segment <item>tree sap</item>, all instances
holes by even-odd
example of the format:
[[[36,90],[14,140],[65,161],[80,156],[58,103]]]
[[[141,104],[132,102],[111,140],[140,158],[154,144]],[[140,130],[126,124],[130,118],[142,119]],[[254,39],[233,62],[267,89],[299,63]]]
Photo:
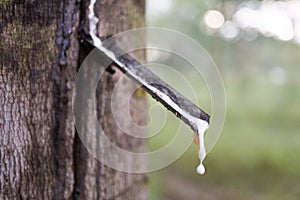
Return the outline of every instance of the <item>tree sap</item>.
[[[194,143],[196,144],[198,152],[198,156],[200,160],[200,163],[198,167],[197,168],[197,173],[203,175],[205,172],[205,168],[203,164],[203,160],[205,159],[206,155],[206,151],[204,143],[204,136],[205,132],[208,128],[209,126],[207,122],[199,119],[197,125],[197,133],[195,133],[194,138]]]

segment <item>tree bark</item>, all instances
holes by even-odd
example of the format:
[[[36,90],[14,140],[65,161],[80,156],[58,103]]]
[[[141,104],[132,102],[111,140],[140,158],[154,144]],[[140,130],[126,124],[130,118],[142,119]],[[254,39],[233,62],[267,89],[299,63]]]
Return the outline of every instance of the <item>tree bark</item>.
[[[0,2],[0,53],[1,57],[0,66],[0,199],[146,199],[147,195],[145,187],[145,175],[137,175],[120,172],[107,167],[103,165],[87,152],[75,131],[72,108],[72,94],[81,51],[76,30],[79,24],[79,11],[76,7],[76,0],[46,0],[42,1],[32,0],[5,0]],[[115,0],[97,0],[94,11],[100,20],[98,28],[99,35],[102,39],[128,29],[144,26],[144,19],[145,5],[144,1],[130,0],[119,1]],[[114,87],[121,76],[121,72],[117,71],[112,75],[106,73],[97,91],[97,108],[99,120],[105,132],[111,140],[121,148],[132,151],[139,152],[145,149],[144,141],[127,136],[119,129],[113,119],[110,106],[110,99]],[[134,121],[139,124],[144,124],[146,119],[146,101],[144,97],[134,97],[131,102],[130,112]],[[127,93],[133,85],[132,81],[125,79],[122,92]],[[142,60],[145,56],[141,51],[137,56]]]

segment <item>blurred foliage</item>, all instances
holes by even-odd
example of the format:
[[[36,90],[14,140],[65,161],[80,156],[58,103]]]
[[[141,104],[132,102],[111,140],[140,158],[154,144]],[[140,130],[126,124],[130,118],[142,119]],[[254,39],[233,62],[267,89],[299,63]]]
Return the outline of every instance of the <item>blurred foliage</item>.
[[[234,10],[241,1],[221,1],[173,0],[171,8],[167,12],[154,16],[149,9],[148,14],[148,25],[171,28],[183,32],[198,41],[209,53],[221,71],[224,80],[227,97],[227,115],[225,125],[221,136],[216,146],[206,159],[205,164],[208,172],[203,176],[196,175],[196,169],[198,162],[196,149],[194,145],[178,160],[169,167],[150,174],[150,199],[234,199],[293,200],[300,199],[300,111],[300,63],[300,47],[291,42],[283,42],[261,36],[252,41],[239,38],[229,41],[215,35],[208,34],[203,25],[201,25],[204,13],[209,9],[217,9],[223,11],[227,19],[232,13],[228,7]],[[171,117],[171,122],[168,122],[160,134],[149,140],[150,149],[156,149],[166,144],[171,138],[177,119]],[[273,70],[277,68],[283,69],[285,78],[283,82],[277,82],[272,79]],[[154,102],[150,100],[150,105]]]

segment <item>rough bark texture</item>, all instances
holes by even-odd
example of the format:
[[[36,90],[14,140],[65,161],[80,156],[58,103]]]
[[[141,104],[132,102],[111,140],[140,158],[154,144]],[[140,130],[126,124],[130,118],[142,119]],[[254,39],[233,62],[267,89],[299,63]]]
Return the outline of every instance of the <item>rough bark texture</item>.
[[[0,53],[1,57],[0,66],[0,199],[146,199],[146,191],[144,187],[145,175],[136,175],[119,172],[102,165],[87,152],[75,132],[72,108],[72,95],[78,62],[80,46],[78,42],[76,29],[79,21],[79,12],[73,13],[75,6],[75,0],[46,0],[42,1],[32,0],[5,0],[0,2]],[[144,26],[144,1],[130,0],[119,1],[115,0],[97,0],[95,10],[100,20],[98,29],[99,35],[103,38],[131,28]],[[97,92],[98,96],[98,114],[100,122],[109,138],[122,148],[138,152],[142,151],[145,147],[144,141],[127,136],[118,129],[112,117],[110,106],[110,98],[113,88],[121,75],[118,71],[113,75],[106,74]],[[145,99],[133,97],[130,110],[134,121],[140,124],[145,123],[146,104]],[[126,93],[132,85],[131,80],[125,80],[123,92]],[[69,41],[70,47],[66,52],[67,58],[67,64],[62,66],[64,59],[64,50]],[[143,58],[143,52],[138,57]]]

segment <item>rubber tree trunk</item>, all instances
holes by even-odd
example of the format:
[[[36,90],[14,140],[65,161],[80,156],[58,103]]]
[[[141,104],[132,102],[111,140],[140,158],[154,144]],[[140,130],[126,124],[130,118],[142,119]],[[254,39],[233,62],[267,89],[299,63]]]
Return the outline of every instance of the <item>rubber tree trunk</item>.
[[[145,175],[135,175],[116,171],[103,165],[90,155],[82,144],[75,130],[72,109],[72,93],[80,56],[80,47],[76,30],[78,26],[80,11],[75,8],[75,0],[5,0],[0,2],[0,53],[1,57],[0,66],[0,199],[147,199],[147,193],[145,187]],[[94,11],[100,20],[98,28],[99,35],[102,39],[128,29],[144,26],[144,20],[145,4],[143,0],[97,0]],[[120,71],[112,75],[106,73],[97,92],[97,108],[99,120],[109,138],[122,148],[137,152],[145,149],[145,142],[125,135],[116,125],[111,114],[110,101],[113,88],[120,77]],[[130,111],[133,120],[140,124],[145,123],[146,115],[146,101],[144,97],[134,95],[131,102]],[[124,80],[122,92],[127,93],[132,85],[131,80]],[[137,56],[142,60],[145,55],[141,51]]]

